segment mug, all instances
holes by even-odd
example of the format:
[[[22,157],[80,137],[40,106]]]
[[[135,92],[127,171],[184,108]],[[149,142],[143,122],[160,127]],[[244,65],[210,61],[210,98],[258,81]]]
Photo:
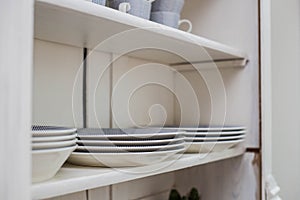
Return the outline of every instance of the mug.
[[[189,20],[185,19],[180,19],[180,15],[176,13],[171,12],[167,12],[161,11],[159,12],[152,12],[150,17],[151,21],[153,21],[162,24],[175,28],[177,28],[184,23],[187,23],[189,26],[188,30],[185,32],[191,32],[192,30],[192,24]]]

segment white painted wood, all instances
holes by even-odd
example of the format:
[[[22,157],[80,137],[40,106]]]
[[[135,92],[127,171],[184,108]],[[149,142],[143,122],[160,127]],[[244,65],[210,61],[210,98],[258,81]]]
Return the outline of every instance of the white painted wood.
[[[146,197],[143,197],[135,200],[167,200],[169,197],[170,190],[167,190],[169,191],[159,193],[157,194],[153,194]]]
[[[87,197],[86,192],[88,191],[81,191],[83,192],[78,192],[66,195],[56,197],[52,198],[44,199],[47,200],[88,200]]]
[[[196,187],[201,195],[202,199],[209,200],[214,200],[218,199],[227,200],[247,200],[260,199],[259,159],[258,155],[251,153],[247,153],[242,156],[226,160],[219,162],[212,163],[176,172],[176,181],[175,188],[179,190],[181,194],[185,194],[189,192],[192,187]]]
[[[170,191],[174,184],[174,173],[167,173],[161,175],[153,176],[128,182],[113,185],[112,188],[112,198],[113,200],[134,199],[148,199],[151,195],[160,193],[164,193]]]
[[[249,61],[246,68],[225,68],[219,67],[225,87],[226,97],[226,113],[225,124],[242,124],[248,126],[247,146],[256,148],[260,147],[259,120],[259,78],[258,80],[259,68],[258,61],[259,55],[258,51],[259,47],[259,37],[258,0],[247,0],[243,1],[237,0],[218,0],[218,1],[204,0],[200,1],[185,1],[181,19],[182,18],[190,19],[193,24],[193,33],[234,47],[239,49],[243,49],[248,55]],[[201,86],[197,81],[193,81],[195,88],[200,87],[195,91],[203,92],[198,94],[200,101],[200,108],[205,112],[201,112],[201,119],[204,121],[210,120],[210,112],[208,107],[212,105],[209,101],[210,97],[205,86]],[[195,72],[194,75],[187,75],[192,79],[197,79],[190,76],[197,76]],[[206,64],[210,66],[205,68],[212,68],[213,64]],[[201,66],[201,72],[204,67]],[[220,86],[218,89],[221,90]]]
[[[30,143],[31,114],[32,60],[33,32],[33,0],[25,1],[18,0],[14,1],[1,2],[0,11],[0,78],[0,89],[1,93],[0,102],[0,169],[0,200],[17,200],[21,199],[26,200],[30,199],[31,166]]]
[[[112,102],[112,113],[113,127],[120,127],[122,128],[140,126],[160,126],[166,124],[171,125],[174,121],[174,100],[173,96],[174,90],[173,73],[169,66],[152,63],[148,61],[136,59],[128,57],[121,57],[113,63],[113,71]]]
[[[95,51],[90,50],[88,53],[87,62],[87,119],[87,123],[88,127],[93,128],[101,127],[104,128],[109,128],[110,124],[110,86],[111,82],[110,77],[111,70],[110,63],[111,59],[111,55]]]
[[[216,152],[205,155],[185,154],[175,162],[171,161],[167,161],[148,166],[129,168],[122,168],[114,169],[106,168],[84,167],[69,165],[63,167],[53,179],[40,183],[33,184],[31,191],[34,199],[46,198],[89,189],[101,187],[142,178],[174,171],[204,164],[234,157],[242,155],[244,152],[244,148],[240,147],[227,150],[223,152]]]
[[[83,57],[82,49],[65,45],[37,40],[35,40],[34,51],[34,70],[33,93],[33,124],[57,125],[74,127],[82,127],[82,61]]]
[[[108,187],[103,187],[89,190],[87,191],[88,193],[88,200],[108,200],[112,199],[110,197],[110,186],[106,186]]]
[[[300,59],[300,4],[299,0],[291,0],[286,6],[283,1],[275,0],[271,2],[271,60],[272,112],[272,138],[265,138],[272,141],[272,172],[281,189],[279,195],[284,199],[294,199],[300,196],[300,192],[299,188],[300,182],[300,133],[299,113],[300,111]]]
[[[271,83],[272,79],[271,68],[271,0],[265,0],[261,2],[261,98],[262,104],[261,109],[262,125],[262,136],[261,134],[262,148],[262,193],[261,195],[263,200],[267,199],[266,198],[266,191],[265,193],[267,177],[272,174],[272,88]]]
[[[86,1],[78,0],[37,0],[35,8],[35,37],[39,39],[57,42],[81,47],[96,48],[103,51],[121,54],[126,53],[130,53],[129,55],[145,59],[148,59],[165,63],[175,63],[182,62],[185,60],[172,54],[149,49],[146,51],[141,51],[129,52],[142,48],[164,49],[168,51],[173,51],[185,57],[190,61],[196,61],[211,60],[210,56],[215,59],[242,59],[246,57],[245,54],[228,46],[172,28],[155,23],[102,6],[97,5]],[[112,38],[115,34],[119,34]],[[207,55],[207,51],[211,55]]]

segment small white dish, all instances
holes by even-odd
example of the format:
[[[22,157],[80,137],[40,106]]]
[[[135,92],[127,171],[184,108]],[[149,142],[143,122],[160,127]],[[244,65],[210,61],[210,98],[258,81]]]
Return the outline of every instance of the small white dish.
[[[76,134],[71,134],[71,135],[55,136],[50,136],[46,137],[48,136],[38,137],[32,137],[32,142],[35,143],[44,142],[48,142],[63,141],[72,140],[76,138]]]
[[[68,160],[69,163],[77,165],[90,166],[113,167],[130,167],[148,165],[152,164],[159,163],[167,159],[172,158],[172,156],[185,150],[185,148],[180,148],[182,149],[178,149],[166,151],[142,152],[138,152],[116,153],[89,153],[73,152]]]
[[[32,149],[35,150],[47,149],[60,148],[72,146],[76,145],[76,143],[77,139],[72,139],[74,140],[64,141],[48,142],[33,143],[32,145]]]
[[[193,127],[186,127],[182,126],[184,127],[162,127],[162,129],[175,129],[183,131],[186,131],[191,132],[189,131],[198,132],[214,132],[237,131],[245,131],[246,129],[246,127],[242,126],[213,126]]]
[[[221,132],[213,131],[215,132],[185,132],[184,135],[186,137],[225,137],[230,136],[245,135],[246,133],[246,131],[229,131],[223,132],[219,131]]]
[[[76,149],[76,146],[75,146],[70,147],[53,149],[43,150],[32,151],[32,182],[39,182],[47,180],[53,177],[59,170],[63,164],[74,150]]]
[[[131,140],[131,141],[135,140],[139,140],[143,139],[145,140],[150,139],[148,140],[161,139],[170,139],[174,138],[183,137],[183,133],[185,132],[163,132],[159,133],[151,133],[145,134],[141,133],[131,134],[106,134],[84,135],[78,134],[78,136],[80,139],[87,140],[111,140]]]
[[[48,136],[57,136],[66,135],[70,135],[77,131],[77,129],[75,128],[57,127],[53,126],[33,126],[32,129],[32,136],[34,137],[39,136],[37,137]]]
[[[78,146],[76,150],[82,151],[93,152],[120,152],[124,151],[133,152],[141,152],[160,151],[174,149],[179,149],[184,147],[185,143],[184,141],[183,141],[176,144],[165,145],[151,146]]]
[[[244,138],[240,140],[225,141],[219,142],[186,142],[186,149],[187,147],[186,153],[203,153],[214,152],[218,152],[223,151],[239,144],[240,143],[244,142]]]
[[[202,141],[223,141],[227,140],[225,141],[233,140],[244,139],[245,137],[245,135],[236,135],[238,136],[233,136],[225,137],[227,136],[219,137],[208,137],[210,136],[204,137],[196,137],[198,136],[192,137],[187,137],[186,136],[185,141],[190,142],[195,141],[193,142]]]
[[[135,146],[139,145],[144,146],[163,145],[168,145],[166,144],[174,143],[182,141],[184,141],[184,138],[182,137],[178,138],[168,139],[147,140],[107,140],[109,139],[103,140],[78,140],[77,143],[82,145],[89,146],[102,146],[119,145],[126,146],[124,145],[131,146]]]

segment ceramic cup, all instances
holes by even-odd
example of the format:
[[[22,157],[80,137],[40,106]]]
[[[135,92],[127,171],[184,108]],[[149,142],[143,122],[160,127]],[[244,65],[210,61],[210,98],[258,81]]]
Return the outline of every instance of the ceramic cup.
[[[106,0],[86,0],[100,5],[101,5],[105,6],[106,2]]]
[[[152,12],[151,15],[151,21],[152,21],[169,26],[174,28],[178,28],[181,24],[186,23],[187,23],[189,27],[187,31],[186,29],[186,32],[191,32],[192,30],[192,24],[189,20],[185,19],[180,19],[180,15],[176,13],[170,12],[165,12],[161,11],[159,12]]]
[[[153,12],[162,11],[173,12],[179,14],[181,14],[180,13],[182,9],[184,4],[184,0],[155,0],[157,1],[153,2],[151,11]]]
[[[109,7],[119,10],[122,12],[125,12],[135,16],[140,17],[146,19],[150,19],[151,5],[154,0],[109,0],[108,3],[109,3]]]

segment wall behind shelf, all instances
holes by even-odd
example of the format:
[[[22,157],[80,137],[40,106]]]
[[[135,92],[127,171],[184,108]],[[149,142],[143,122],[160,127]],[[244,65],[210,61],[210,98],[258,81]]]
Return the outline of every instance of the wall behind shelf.
[[[189,19],[193,24],[193,29],[192,33],[235,47],[242,50],[247,53],[249,62],[245,68],[241,69],[236,68],[228,69],[220,69],[226,90],[226,113],[225,124],[241,124],[246,125],[248,129],[247,146],[256,148],[260,146],[259,121],[259,34],[259,21],[258,0],[247,0],[243,1],[237,0],[202,0],[200,1],[185,1],[185,3],[181,18]],[[203,91],[199,97],[200,107],[204,114],[201,118],[202,122],[206,123],[210,118],[208,107],[212,105],[209,94],[206,87],[195,82],[202,79],[197,75],[190,72],[184,72],[184,75],[194,81],[193,86],[199,91]],[[207,73],[204,69],[202,73]]]

